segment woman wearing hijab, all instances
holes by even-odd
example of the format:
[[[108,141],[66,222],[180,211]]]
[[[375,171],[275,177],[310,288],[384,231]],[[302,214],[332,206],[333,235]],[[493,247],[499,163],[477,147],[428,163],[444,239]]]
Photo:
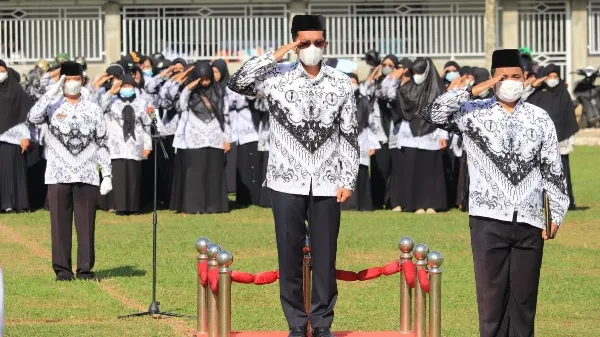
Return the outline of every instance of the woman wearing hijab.
[[[260,116],[259,135],[259,139],[257,147],[258,150],[261,155],[261,172],[262,170],[260,181],[261,187],[259,199],[259,207],[271,207],[270,189],[266,186],[263,186],[263,182],[265,181],[268,167],[269,151],[270,141],[269,139],[270,135],[269,112],[267,103],[265,98],[253,97],[255,98],[250,98],[250,108],[253,114]]]
[[[8,68],[4,61],[0,59],[0,161],[0,211],[22,211],[30,208],[27,190],[27,169],[25,155],[31,139],[30,131],[25,122],[29,111],[33,105],[31,100],[20,84],[12,69]]]
[[[177,149],[174,172],[171,202],[171,208],[179,212],[196,214],[229,212],[228,199],[225,177],[225,155],[230,150],[231,136],[231,128],[229,118],[229,107],[222,87],[214,80],[214,72],[211,65],[208,61],[199,61],[193,65],[192,82],[188,84],[182,92],[179,102],[179,110],[182,111],[173,145]]]
[[[412,80],[398,88],[393,114],[394,125],[394,134],[397,138],[397,145],[399,149],[401,158],[392,168],[390,187],[390,200],[396,211],[398,207],[406,211],[415,211],[419,213],[432,213],[447,208],[447,199],[443,164],[441,151],[446,148],[448,135],[445,131],[438,129],[422,119],[420,112],[444,91],[444,84],[430,58],[419,58],[412,65]]]
[[[564,81],[561,77],[560,68],[554,64],[550,64],[543,69],[544,74],[543,82],[539,88],[528,98],[528,102],[537,106],[545,110],[550,116],[555,126],[559,143],[563,168],[567,179],[567,185],[570,202],[569,209],[575,209],[575,204],[572,187],[570,168],[569,155],[573,150],[575,141],[574,136],[579,130],[574,110],[574,106]]]
[[[108,141],[107,145],[110,153],[112,168],[113,190],[105,196],[101,196],[99,200],[100,208],[109,211],[113,210],[123,215],[138,213],[141,208],[142,176],[142,160],[148,156],[152,150],[152,141],[150,135],[150,126],[152,121],[146,112],[151,105],[142,96],[132,75],[124,74],[102,98],[102,107],[105,112],[105,119],[107,127]]]
[[[444,68],[441,75],[444,81],[445,87],[448,88],[448,87],[452,81],[461,76],[459,72],[460,68],[459,64],[457,62],[453,61],[449,61],[445,63]]]
[[[350,78],[354,90],[357,112],[358,140],[360,151],[360,162],[357,180],[352,196],[342,205],[342,210],[373,211],[373,206],[370,182],[369,181],[369,173],[370,157],[375,154],[376,150],[382,148],[376,135],[370,127],[370,117],[373,111],[373,107],[369,101],[368,97],[360,93],[357,74],[352,73],[347,74]]]

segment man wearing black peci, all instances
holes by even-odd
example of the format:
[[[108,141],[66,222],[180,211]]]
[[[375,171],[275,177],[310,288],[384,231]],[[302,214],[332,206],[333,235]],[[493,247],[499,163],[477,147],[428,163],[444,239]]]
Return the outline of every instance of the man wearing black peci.
[[[330,331],[338,292],[336,283],[335,268],[338,235],[340,224],[340,204],[349,198],[355,185],[359,166],[359,151],[357,137],[356,109],[352,87],[348,76],[323,64],[323,53],[327,45],[325,34],[325,24],[323,16],[299,15],[294,17],[291,30],[293,42],[280,48],[275,52],[250,60],[229,79],[229,89],[244,95],[265,97],[270,115],[270,149],[265,186],[270,187],[278,252],[281,302],[290,330],[290,337],[306,337],[309,317],[314,337],[333,337]],[[303,301],[302,274],[303,247],[306,230],[306,220],[311,240],[313,281],[310,313],[305,312]],[[290,50],[298,53],[299,61],[288,64],[277,64]]]
[[[569,206],[569,201],[555,127],[547,112],[520,99],[524,88],[524,74],[518,50],[496,50],[493,55],[491,74],[492,78],[471,88],[451,91],[442,95],[422,111],[424,119],[438,127],[463,136],[463,144],[469,155],[467,159],[470,178],[469,206],[471,241],[473,254],[479,314],[480,337],[533,337],[540,272],[542,260],[544,241],[555,236]],[[544,189],[550,197],[551,233],[546,232],[543,202]],[[487,90],[494,90],[495,97],[484,99],[478,97]]]

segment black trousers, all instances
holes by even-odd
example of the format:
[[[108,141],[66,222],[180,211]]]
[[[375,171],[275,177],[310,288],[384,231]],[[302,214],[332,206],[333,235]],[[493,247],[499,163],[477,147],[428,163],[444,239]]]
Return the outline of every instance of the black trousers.
[[[542,230],[524,223],[498,221],[493,219],[470,216],[471,242],[473,254],[479,317],[480,337],[533,337],[540,272],[542,261],[544,242],[541,236]]]
[[[73,277],[71,258],[73,213],[75,216],[75,225],[78,243],[77,262],[76,272],[78,276],[91,276],[95,261],[94,239],[97,197],[99,190],[98,186],[79,183],[72,184],[54,184],[48,186],[48,197],[50,209],[51,225],[52,259],[53,268],[57,276]]]
[[[302,285],[302,275],[303,249],[306,232],[306,221],[311,242],[312,264],[312,295],[310,313],[311,327],[331,327],[334,316],[334,308],[338,294],[335,269],[336,264],[337,242],[340,224],[340,206],[335,197],[317,197],[310,195],[294,195],[271,190],[271,199],[274,218],[278,254],[279,268],[280,296],[282,307],[290,328],[307,325],[308,317],[304,307]]]

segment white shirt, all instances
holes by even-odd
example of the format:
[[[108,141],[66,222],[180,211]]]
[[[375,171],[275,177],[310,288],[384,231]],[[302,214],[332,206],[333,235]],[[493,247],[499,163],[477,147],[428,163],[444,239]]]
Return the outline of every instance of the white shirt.
[[[363,131],[359,134],[358,139],[359,146],[360,150],[360,165],[368,166],[370,165],[370,161],[369,150],[377,150],[381,148],[381,146],[375,134],[369,127],[363,129]]]
[[[246,96],[239,94],[228,89],[227,97],[225,98],[229,101],[231,123],[232,125],[232,141],[236,141],[241,145],[253,142],[257,142],[259,138],[258,130],[255,128],[252,116],[252,113],[249,108],[249,103]]]
[[[541,228],[545,227],[542,203],[542,190],[546,190],[550,198],[552,220],[560,225],[568,209],[569,201],[565,176],[563,171],[555,127],[547,112],[520,99],[512,113],[508,113],[500,106],[495,97],[481,100],[471,96],[470,89],[447,92],[439,97],[423,111],[423,118],[438,127],[463,136],[463,144],[468,154],[468,165],[470,177],[469,208],[470,215],[491,218],[503,221],[512,221],[514,212],[517,211],[517,221]]]
[[[414,148],[424,150],[441,150],[441,145],[440,143],[441,139],[448,139],[448,132],[441,129],[437,129],[429,134],[415,137],[412,133],[409,121],[403,120],[400,124],[396,137],[397,138],[396,145],[397,148],[407,147],[408,148]]]
[[[29,129],[25,123],[21,123],[14,126],[6,131],[0,135],[0,142],[3,142],[15,145],[20,145],[22,139],[31,139],[31,133]]]
[[[279,192],[294,194],[307,195],[311,192],[316,196],[335,196],[339,187],[354,190],[359,166],[359,153],[355,102],[354,95],[349,78],[344,74],[323,64],[319,73],[313,80],[298,61],[288,64],[278,64],[275,60],[272,52],[249,61],[231,77],[228,84],[230,89],[244,95],[266,97],[269,106],[270,150],[266,180],[266,186]]]
[[[82,97],[75,105],[71,104],[62,96],[51,97],[44,94],[29,112],[28,121],[33,124],[41,124],[48,123],[48,129],[44,137],[45,149],[44,155],[47,160],[45,179],[46,184],[73,183],[84,183],[99,186],[99,177],[97,168],[99,164],[103,178],[111,175],[111,165],[109,152],[107,146],[107,131],[101,108],[96,104]]]

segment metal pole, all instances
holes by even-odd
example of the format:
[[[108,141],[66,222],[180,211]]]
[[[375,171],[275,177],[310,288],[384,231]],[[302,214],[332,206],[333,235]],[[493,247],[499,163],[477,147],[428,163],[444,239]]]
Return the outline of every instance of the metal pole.
[[[198,273],[197,292],[197,325],[196,330],[197,334],[205,334],[208,332],[207,327],[207,296],[206,289],[207,287],[202,285],[201,278]],[[206,238],[202,237],[196,241],[196,248],[199,254],[197,258],[199,264],[204,261],[208,262],[207,248],[210,244],[210,241]]]
[[[311,294],[311,262],[310,241],[308,236],[306,236],[304,249],[303,272],[303,292],[305,311],[309,318],[310,316]],[[310,331],[310,320],[307,327],[308,331]]]
[[[411,302],[412,291],[404,276],[403,270],[400,274],[400,334],[411,334],[412,311]],[[414,245],[414,241],[409,237],[404,237],[399,240],[398,245],[401,252],[399,259],[399,263],[401,264],[408,261],[412,261],[412,252]]]
[[[426,293],[422,289],[418,277],[415,277],[415,316],[414,327],[415,337],[426,337]],[[419,270],[427,268],[427,255],[429,252],[429,248],[424,244],[417,244],[414,249],[414,255],[417,260],[416,263],[417,274]]]
[[[429,272],[430,284],[430,294],[429,299],[430,312],[429,322],[430,320],[429,329],[429,337],[441,337],[441,294],[442,270],[440,267],[443,263],[444,258],[442,254],[436,251],[435,251],[428,254],[428,264],[430,268]]]
[[[217,303],[217,294],[214,294],[208,285],[207,290],[207,306],[208,328],[208,337],[217,337],[218,312]],[[221,250],[220,246],[214,244],[210,244],[207,249],[207,254],[209,259],[208,266],[209,276],[211,271],[218,268],[218,264],[216,260],[217,255]]]
[[[218,337],[230,337],[231,331],[231,270],[229,267],[233,262],[233,257],[231,253],[227,251],[222,251],[217,254],[216,260],[220,266],[219,271],[219,281],[218,311],[219,315],[218,320]]]

